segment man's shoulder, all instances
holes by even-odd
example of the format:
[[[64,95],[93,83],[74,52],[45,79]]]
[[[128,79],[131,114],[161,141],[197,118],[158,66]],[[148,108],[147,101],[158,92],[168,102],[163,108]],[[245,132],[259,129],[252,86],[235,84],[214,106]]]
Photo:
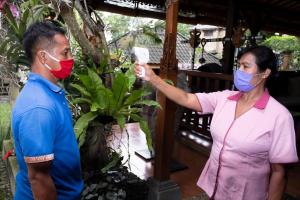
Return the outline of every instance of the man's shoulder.
[[[29,110],[36,108],[44,108],[50,110],[54,109],[55,104],[54,103],[53,98],[48,90],[40,84],[36,83],[28,82],[21,91],[16,101],[13,111],[13,115],[19,115]]]

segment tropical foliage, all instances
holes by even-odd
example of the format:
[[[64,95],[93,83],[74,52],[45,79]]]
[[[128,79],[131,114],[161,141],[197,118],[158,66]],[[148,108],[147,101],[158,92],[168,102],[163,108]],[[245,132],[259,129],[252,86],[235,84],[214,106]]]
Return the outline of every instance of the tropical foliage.
[[[268,46],[278,53],[289,53],[293,54],[293,59],[291,64],[295,67],[293,68],[300,68],[300,39],[294,36],[285,35],[283,36],[272,36],[266,39],[263,43],[264,45]]]
[[[30,64],[27,59],[23,49],[22,42],[23,36],[28,26],[34,22],[42,19],[44,15],[44,12],[48,12],[48,7],[44,4],[38,0],[31,0],[24,3],[19,7],[14,7],[14,10],[11,9],[9,4],[7,3],[3,5],[3,10],[6,22],[8,23],[8,28],[7,33],[4,39],[0,43],[0,54],[6,57],[8,64],[12,64],[18,68],[20,65],[25,66],[29,66]]]
[[[110,41],[114,41],[130,32],[139,31],[137,30],[143,29],[143,31],[146,35],[149,33],[150,38],[154,39],[154,40],[158,39],[160,40],[155,33],[162,30],[164,31],[165,30],[165,26],[166,24],[164,20],[160,20],[145,18],[140,18],[121,15],[112,13],[100,12],[99,13],[99,14],[103,20],[106,25],[105,28],[106,34],[110,36]],[[189,32],[192,26],[193,25],[190,25],[179,23],[177,29],[178,27],[178,32],[186,37],[189,37]]]
[[[264,44],[271,47],[274,50],[278,52],[282,52],[289,51],[291,52],[300,50],[300,41],[298,37],[286,35],[284,36],[272,36],[266,39],[263,43]]]
[[[152,149],[152,142],[149,128],[147,123],[140,115],[142,105],[160,107],[157,102],[150,100],[143,100],[143,96],[149,95],[149,91],[144,87],[140,89],[134,89],[133,85],[136,79],[131,69],[126,72],[118,71],[114,73],[114,80],[110,89],[106,87],[97,73],[92,69],[88,69],[87,73],[79,74],[77,75],[80,81],[79,83],[73,83],[70,85],[80,92],[80,97],[75,98],[73,101],[74,104],[85,104],[89,106],[88,112],[82,114],[75,124],[75,131],[79,142],[79,146],[83,146],[85,139],[86,131],[90,123],[98,117],[100,116],[104,117],[109,116],[123,129],[126,122],[131,121],[139,122],[141,128],[146,135],[147,142],[149,149]]]
[[[22,38],[27,26],[27,21],[29,13],[29,10],[25,11],[22,15],[20,19],[20,20],[15,19],[11,11],[7,5],[5,5],[4,8],[6,19],[9,24],[9,29],[6,37],[2,42],[1,40],[0,53],[2,55],[6,55],[7,60],[10,64],[14,64],[17,66],[21,64],[28,66],[29,64],[24,53],[24,51],[22,45]]]

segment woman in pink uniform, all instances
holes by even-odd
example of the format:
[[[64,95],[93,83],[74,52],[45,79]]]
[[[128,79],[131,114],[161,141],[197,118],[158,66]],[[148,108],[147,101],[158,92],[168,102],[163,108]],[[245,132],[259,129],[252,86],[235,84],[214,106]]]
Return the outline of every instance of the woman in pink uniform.
[[[168,98],[181,105],[202,113],[214,113],[210,128],[213,139],[213,144],[210,156],[204,168],[198,181],[197,185],[203,189],[211,199],[218,200],[280,200],[284,192],[285,180],[285,174],[284,163],[291,163],[298,161],[295,141],[295,133],[293,119],[288,110],[271,96],[265,87],[266,81],[269,77],[277,72],[277,63],[276,58],[272,50],[264,46],[258,46],[245,49],[239,56],[239,67],[234,73],[234,81],[235,87],[240,91],[231,91],[227,90],[218,92],[208,93],[188,93],[166,83],[151,70],[149,66],[144,65],[145,73],[144,80],[149,81],[152,85],[165,94]],[[142,70],[141,66],[137,65],[135,70],[138,77]]]

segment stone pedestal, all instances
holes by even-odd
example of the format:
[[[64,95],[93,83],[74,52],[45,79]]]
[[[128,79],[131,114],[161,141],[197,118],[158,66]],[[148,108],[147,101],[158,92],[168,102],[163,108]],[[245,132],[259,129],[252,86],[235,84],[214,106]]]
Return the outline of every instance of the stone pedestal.
[[[181,198],[181,194],[179,186],[174,182],[170,180],[164,181],[158,181],[152,178],[151,178],[147,181],[149,181],[149,193],[148,200],[180,200]]]

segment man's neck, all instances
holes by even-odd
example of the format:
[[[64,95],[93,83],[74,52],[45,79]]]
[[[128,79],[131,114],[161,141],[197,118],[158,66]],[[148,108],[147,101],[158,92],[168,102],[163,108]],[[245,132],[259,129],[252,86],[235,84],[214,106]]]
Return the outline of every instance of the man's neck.
[[[43,68],[43,66],[39,66],[32,64],[31,68],[31,72],[38,74],[44,78],[57,85],[58,83],[58,79],[53,76],[51,72],[47,69]]]

